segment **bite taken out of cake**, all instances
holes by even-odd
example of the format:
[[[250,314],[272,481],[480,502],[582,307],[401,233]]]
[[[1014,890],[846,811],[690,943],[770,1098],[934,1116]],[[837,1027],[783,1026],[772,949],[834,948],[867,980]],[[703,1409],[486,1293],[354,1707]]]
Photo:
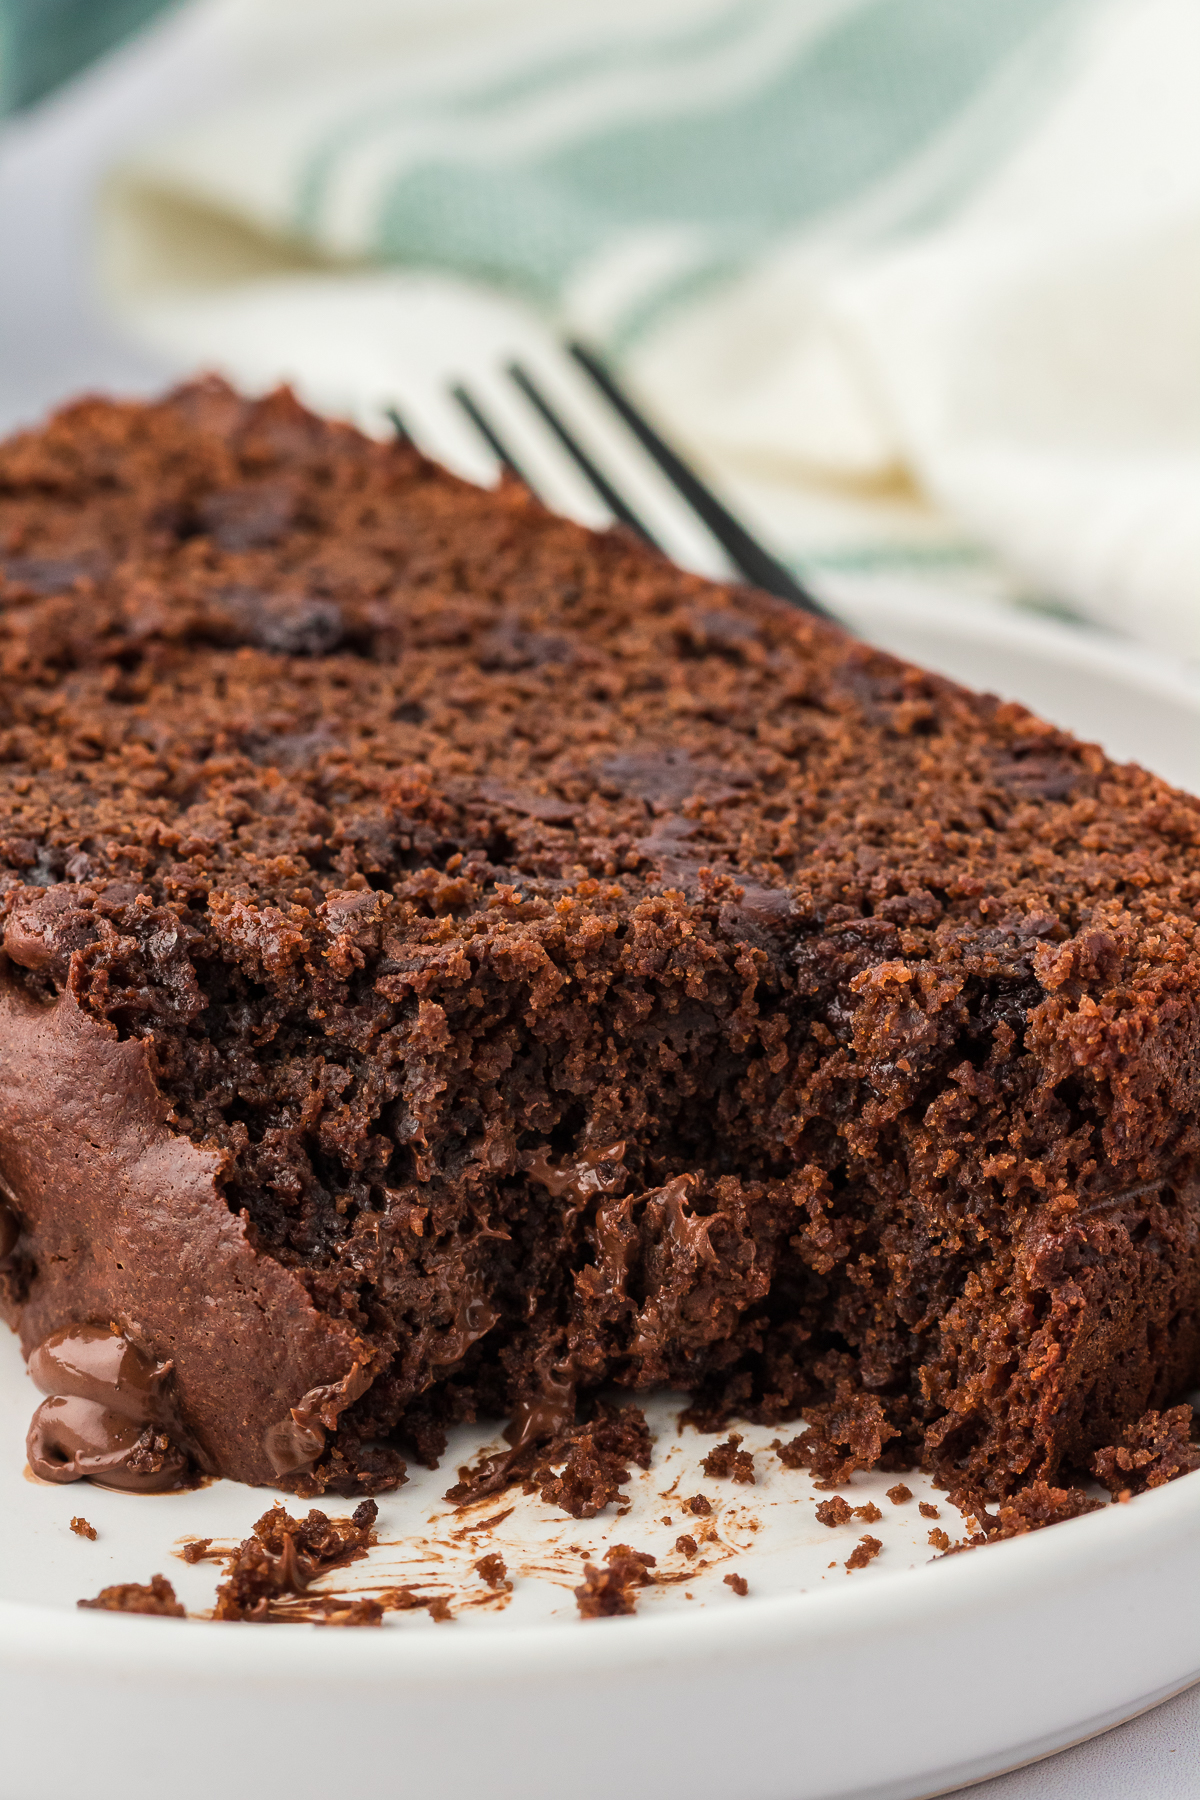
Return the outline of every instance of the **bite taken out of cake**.
[[[405,1453],[435,1458],[451,1421],[505,1417],[516,1446],[551,1438],[606,1389],[686,1388],[700,1420],[815,1418],[831,1448],[999,1497],[1077,1469],[1200,1376],[1200,802],[1009,705],[911,667],[764,596],[685,574],[618,532],[596,535],[549,514],[516,482],[475,490],[416,454],[311,416],[284,392],[253,403],[204,380],[151,405],[85,400],[0,448],[0,889],[0,1295],[47,1399],[29,1441],[36,1472],[153,1489],[205,1472],[304,1493],[378,1491],[401,1478]]]

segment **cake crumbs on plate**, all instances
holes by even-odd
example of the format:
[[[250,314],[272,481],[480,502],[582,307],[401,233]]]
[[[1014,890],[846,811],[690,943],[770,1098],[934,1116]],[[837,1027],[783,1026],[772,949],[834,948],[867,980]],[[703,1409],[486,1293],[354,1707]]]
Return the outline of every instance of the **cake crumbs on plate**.
[[[1038,1479],[997,1504],[995,1512],[990,1512],[983,1496],[968,1487],[950,1495],[951,1503],[963,1513],[969,1536],[951,1547],[949,1554],[1020,1536],[1100,1510],[1105,1503],[1079,1488],[1058,1488]]]
[[[868,1534],[862,1537],[844,1564],[847,1572],[866,1567],[883,1549],[882,1541]]]
[[[737,1596],[742,1597],[748,1596],[749,1588],[747,1580],[740,1573],[732,1572],[723,1577],[724,1584],[730,1587]]]
[[[184,1607],[179,1602],[171,1583],[162,1574],[154,1574],[148,1584],[128,1583],[108,1586],[92,1599],[82,1599],[77,1602],[78,1608],[145,1616],[183,1618],[187,1616]]]
[[[753,1455],[740,1449],[743,1439],[741,1434],[734,1432],[722,1443],[718,1445],[702,1459],[702,1466],[706,1475],[715,1478],[731,1479],[738,1483],[752,1485],[756,1482]]]
[[[627,1504],[621,1487],[631,1479],[630,1463],[647,1470],[650,1466],[653,1442],[641,1407],[599,1402],[592,1418],[565,1426],[549,1439],[485,1455],[475,1465],[459,1469],[459,1481],[447,1491],[445,1498],[459,1508],[518,1484],[526,1494],[540,1493],[542,1500],[578,1519],[592,1519],[611,1503]]]
[[[675,1546],[676,1551],[690,1559],[695,1557],[698,1553],[698,1545],[696,1539],[689,1534],[682,1534],[676,1539]]]
[[[186,1564],[193,1565],[205,1560],[221,1560],[225,1552],[213,1552],[211,1548],[213,1540],[210,1536],[189,1540],[176,1553]]]
[[[658,1561],[652,1554],[638,1551],[627,1545],[615,1545],[607,1551],[604,1560],[607,1566],[601,1570],[590,1562],[585,1564],[584,1581],[573,1590],[580,1617],[584,1620],[633,1614],[636,1609],[636,1590],[653,1584],[654,1578],[650,1573]]]
[[[890,1424],[882,1403],[875,1397],[855,1390],[849,1378],[839,1382],[836,1400],[806,1410],[807,1429],[788,1443],[779,1445],[775,1452],[784,1466],[793,1469],[809,1468],[818,1488],[831,1489],[846,1481],[855,1471],[884,1465],[886,1444],[899,1435],[897,1428]],[[899,1466],[912,1466],[906,1459]]]
[[[94,1542],[98,1536],[96,1528],[85,1518],[80,1516],[72,1516],[69,1525],[71,1532],[80,1537]]]
[[[1119,1443],[1096,1451],[1089,1462],[1090,1473],[1118,1500],[1161,1485],[1200,1468],[1200,1446],[1193,1441],[1195,1418],[1192,1406],[1185,1403],[1163,1412],[1149,1411],[1123,1433]]]
[[[912,1490],[902,1483],[897,1483],[886,1491],[886,1496],[893,1505],[903,1505],[913,1498]]]
[[[476,1560],[472,1566],[488,1587],[497,1592],[512,1592],[513,1583],[507,1579],[507,1568],[503,1557],[498,1553],[491,1553]]]
[[[923,1501],[919,1503],[919,1511],[921,1516],[927,1519],[936,1519],[940,1517],[939,1508],[934,1504]]]

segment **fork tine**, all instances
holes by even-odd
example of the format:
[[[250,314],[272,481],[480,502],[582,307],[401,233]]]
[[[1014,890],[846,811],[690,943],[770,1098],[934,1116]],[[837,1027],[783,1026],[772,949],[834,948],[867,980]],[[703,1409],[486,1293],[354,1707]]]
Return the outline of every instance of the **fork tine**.
[[[493,423],[464,385],[460,383],[451,389],[452,397],[499,461],[502,467],[532,489],[528,478],[497,431]]]
[[[689,465],[662,438],[616,381],[604,363],[583,344],[573,340],[567,346],[569,353],[613,407],[679,493],[716,538],[742,576],[752,584],[821,618],[833,617],[794,577],[789,570],[768,552],[725,507]]]
[[[411,444],[415,441],[396,405],[389,405],[385,410],[385,415],[393,425],[398,442]]]
[[[652,548],[659,549],[656,541],[637,515],[612,485],[552,406],[523,366],[515,362],[509,365],[508,372],[512,380],[539,414],[616,520],[630,529]]]

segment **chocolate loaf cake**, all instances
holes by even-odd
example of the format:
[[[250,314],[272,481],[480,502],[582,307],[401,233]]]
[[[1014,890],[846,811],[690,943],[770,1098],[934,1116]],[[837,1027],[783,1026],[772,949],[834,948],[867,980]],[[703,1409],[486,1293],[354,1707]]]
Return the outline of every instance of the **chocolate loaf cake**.
[[[994,1496],[1075,1466],[1200,1375],[1200,803],[1002,702],[920,671],[765,597],[684,574],[620,533],[594,535],[547,513],[515,482],[481,492],[399,446],[311,417],[284,392],[252,404],[209,380],[148,406],[86,400],[0,449],[0,888],[0,1145],[3,1307],[48,1394],[30,1441],[37,1472],[161,1487],[189,1467],[301,1492],[375,1490],[399,1480],[405,1451],[436,1458],[447,1422],[506,1415],[518,1445],[554,1434],[602,1388],[684,1387],[701,1419],[818,1417],[828,1442],[859,1462],[915,1463]]]

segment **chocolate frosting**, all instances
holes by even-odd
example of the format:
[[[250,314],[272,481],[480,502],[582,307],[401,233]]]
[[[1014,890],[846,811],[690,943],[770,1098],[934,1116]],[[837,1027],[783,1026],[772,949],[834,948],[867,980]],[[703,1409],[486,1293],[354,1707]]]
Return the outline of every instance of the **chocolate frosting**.
[[[82,1010],[72,986],[53,1004],[40,1003],[18,984],[0,957],[0,1180],[16,1200],[34,1272],[22,1305],[6,1301],[4,1312],[31,1357],[53,1338],[34,1366],[70,1386],[71,1410],[55,1405],[47,1416],[56,1429],[66,1418],[99,1457],[96,1418],[78,1411],[83,1405],[109,1412],[115,1390],[149,1416],[167,1373],[177,1421],[169,1432],[205,1471],[268,1486],[286,1481],[265,1447],[270,1429],[299,1411],[304,1431],[332,1430],[340,1410],[367,1387],[374,1372],[372,1350],[351,1328],[318,1312],[299,1278],[250,1244],[244,1219],[231,1213],[218,1186],[222,1156],[174,1133],[149,1066],[147,1048]],[[87,1320],[112,1321],[116,1351],[79,1330]],[[102,1404],[107,1375],[118,1383]]]

